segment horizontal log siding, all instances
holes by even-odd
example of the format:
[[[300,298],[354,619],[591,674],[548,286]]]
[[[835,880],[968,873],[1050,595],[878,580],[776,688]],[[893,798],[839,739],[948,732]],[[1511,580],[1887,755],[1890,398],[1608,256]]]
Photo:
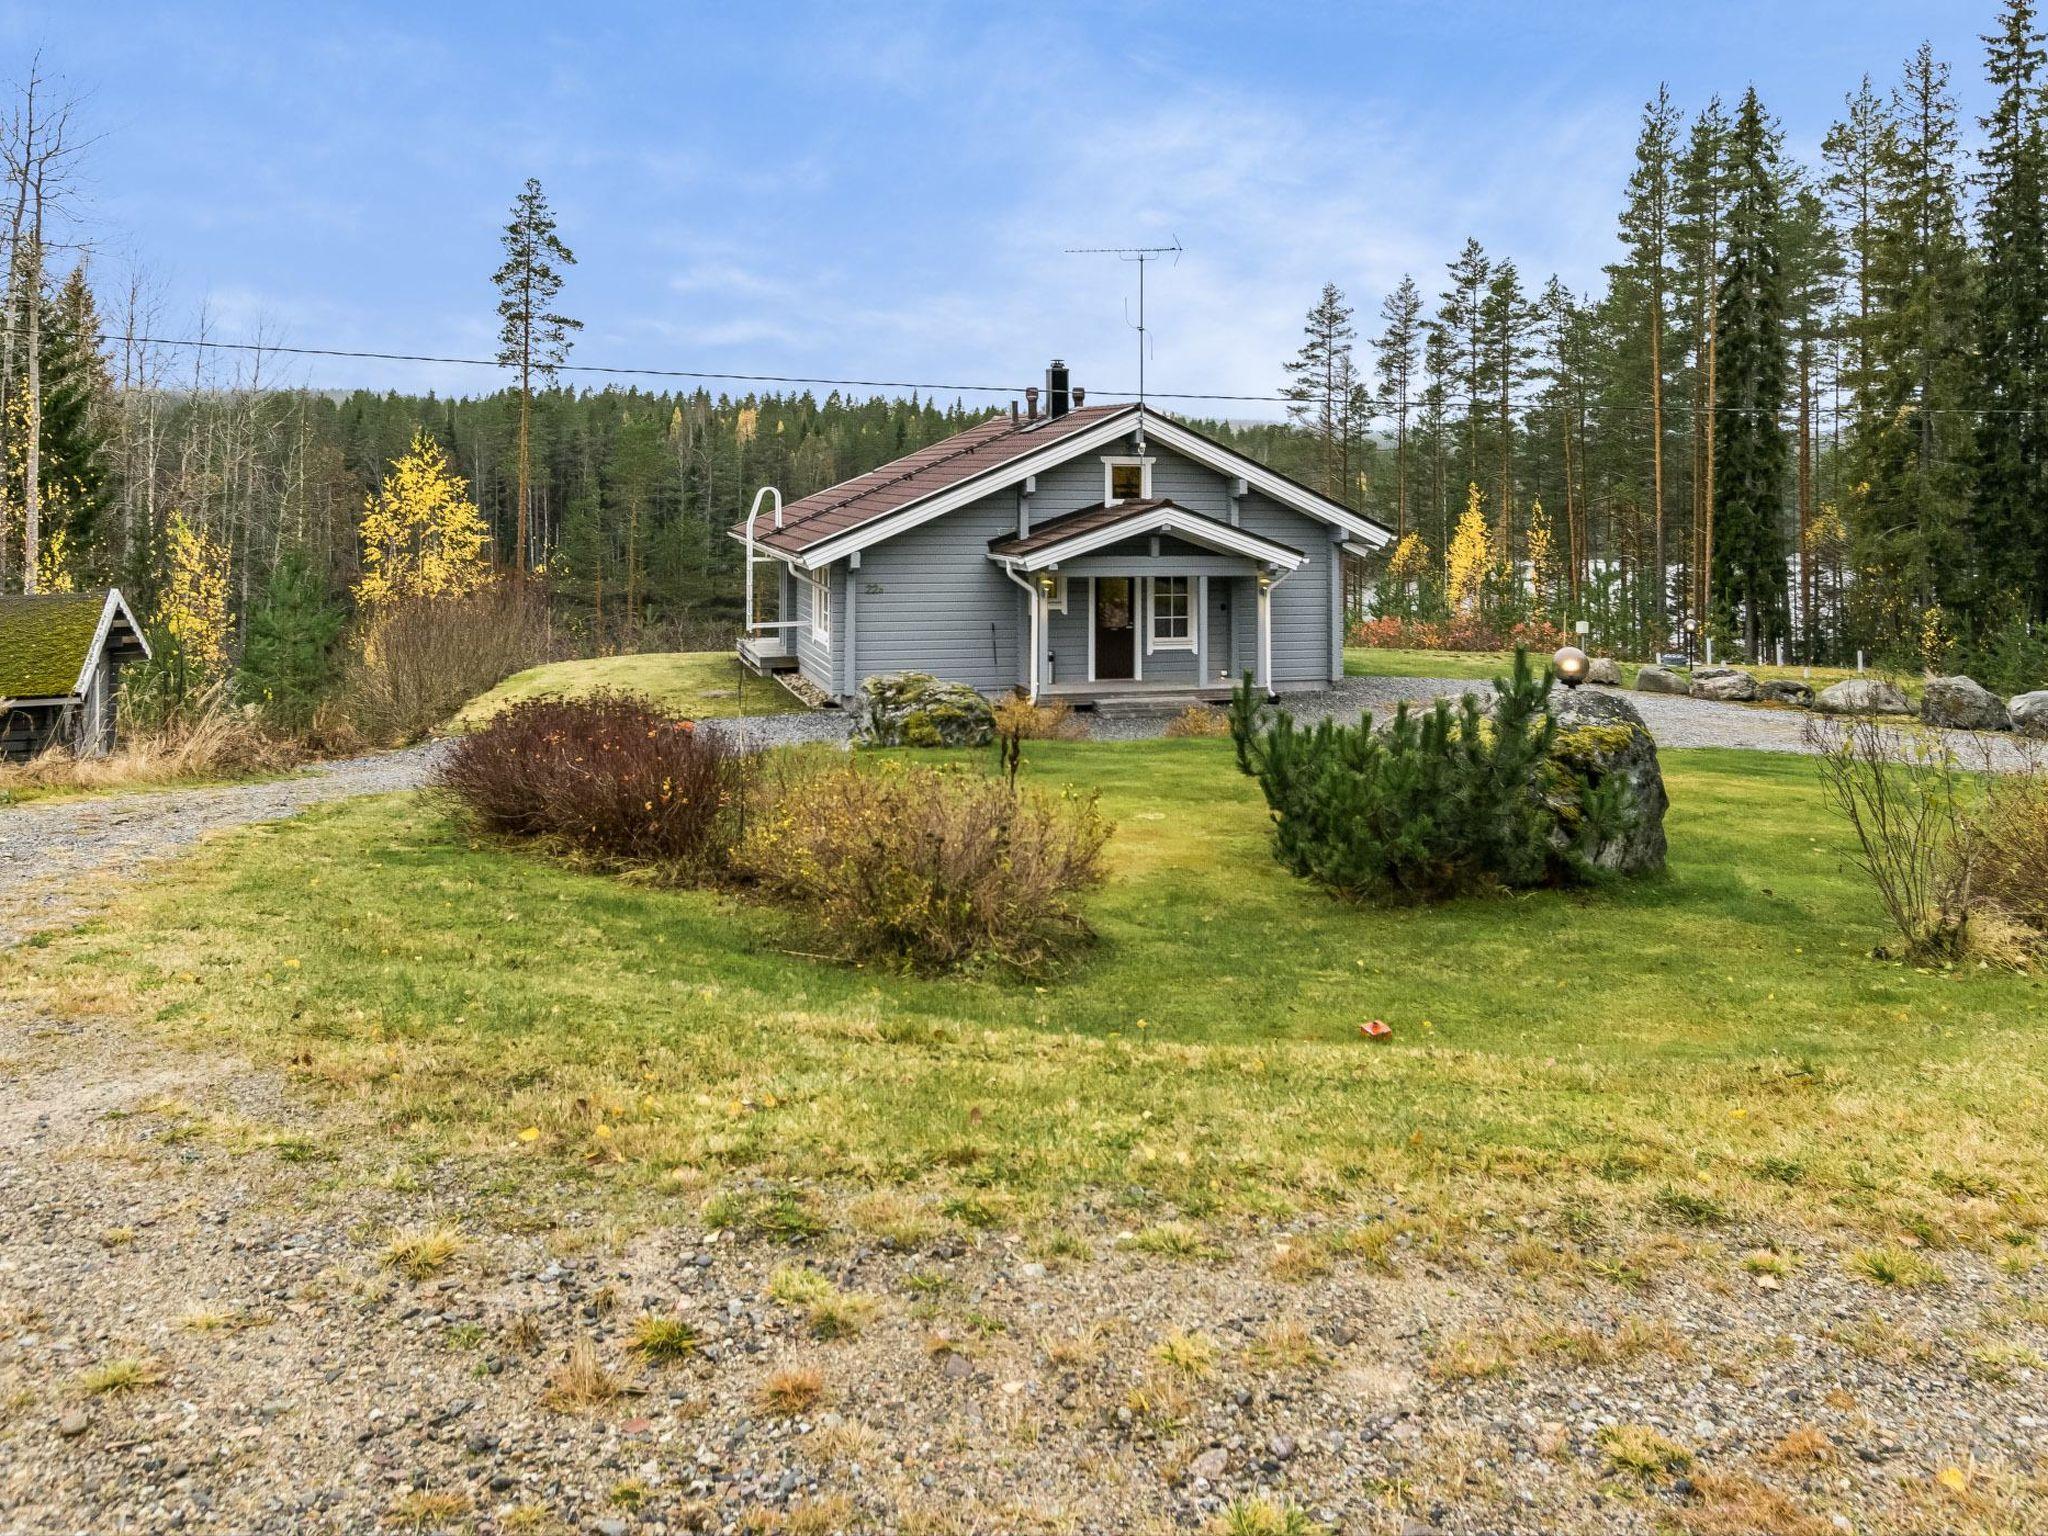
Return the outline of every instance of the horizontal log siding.
[[[867,549],[855,578],[862,583],[858,624],[859,670],[863,676],[902,671],[925,672],[992,693],[1016,687],[1024,676],[1019,654],[1019,616],[1024,612],[1025,594],[987,557],[990,540],[1017,532],[1017,499],[1013,490],[1003,490]],[[1040,497],[1032,497],[1034,520],[1048,515]]]

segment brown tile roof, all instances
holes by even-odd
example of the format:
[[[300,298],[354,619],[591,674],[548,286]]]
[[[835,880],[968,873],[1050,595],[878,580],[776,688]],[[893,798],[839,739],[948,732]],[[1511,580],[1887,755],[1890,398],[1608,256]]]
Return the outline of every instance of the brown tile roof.
[[[1163,497],[1098,504],[1035,525],[1027,536],[1005,535],[990,541],[990,554],[1007,559],[1024,557],[1054,545],[1128,521],[1142,520],[1146,514],[1170,509],[1180,520],[1209,525],[1239,537],[1260,537],[1193,511]],[[1298,557],[1303,552],[1269,539],[1261,541]]]
[[[1018,421],[1004,415],[974,426],[859,476],[787,504],[779,531],[765,513],[756,526],[756,543],[765,549],[791,555],[888,515],[1103,422],[1111,416],[1136,410],[1132,404],[1081,407],[1056,418]],[[745,531],[742,522],[733,528],[735,534]]]

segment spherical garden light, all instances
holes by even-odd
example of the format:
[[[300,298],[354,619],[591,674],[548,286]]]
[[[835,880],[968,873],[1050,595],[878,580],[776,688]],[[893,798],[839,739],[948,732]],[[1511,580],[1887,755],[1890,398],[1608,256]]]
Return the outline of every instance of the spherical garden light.
[[[1555,652],[1552,665],[1555,676],[1569,688],[1576,688],[1586,680],[1590,667],[1589,658],[1584,651],[1574,646],[1565,646]]]

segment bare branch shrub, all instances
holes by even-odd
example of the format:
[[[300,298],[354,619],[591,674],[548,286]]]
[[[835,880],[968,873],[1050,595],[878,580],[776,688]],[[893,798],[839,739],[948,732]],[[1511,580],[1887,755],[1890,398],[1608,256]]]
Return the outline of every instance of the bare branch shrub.
[[[463,597],[406,599],[388,605],[366,619],[355,659],[335,696],[316,719],[316,732],[325,742],[347,744],[350,735],[368,744],[387,745],[416,739],[452,716],[462,705],[543,658],[547,643],[545,596],[532,584],[501,579]]]
[[[1815,753],[1826,800],[1848,822],[1858,841],[1854,861],[1871,880],[1901,941],[1902,958],[1944,960],[1958,958],[1967,947],[1969,920],[1978,898],[1975,877],[1981,841],[1970,816],[1968,780],[1946,738],[1936,732],[1884,723],[1868,715],[1837,722],[1808,719],[1803,735]]]
[[[2019,939],[2038,951],[2048,944],[2048,761],[2040,744],[2020,738],[2012,745],[2019,759],[2017,767],[1987,777],[1981,801],[1973,811],[1973,888],[1983,907],[1993,910],[2020,931]]]

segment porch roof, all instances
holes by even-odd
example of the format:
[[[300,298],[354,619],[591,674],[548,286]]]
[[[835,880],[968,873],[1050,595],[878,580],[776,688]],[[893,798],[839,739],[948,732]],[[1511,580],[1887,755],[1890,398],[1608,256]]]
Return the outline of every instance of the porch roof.
[[[1025,571],[1037,571],[1128,538],[1164,532],[1209,549],[1243,556],[1290,572],[1308,563],[1304,552],[1180,506],[1169,499],[1157,498],[1098,504],[1045,521],[1025,536],[1003,536],[990,541],[989,558]]]

